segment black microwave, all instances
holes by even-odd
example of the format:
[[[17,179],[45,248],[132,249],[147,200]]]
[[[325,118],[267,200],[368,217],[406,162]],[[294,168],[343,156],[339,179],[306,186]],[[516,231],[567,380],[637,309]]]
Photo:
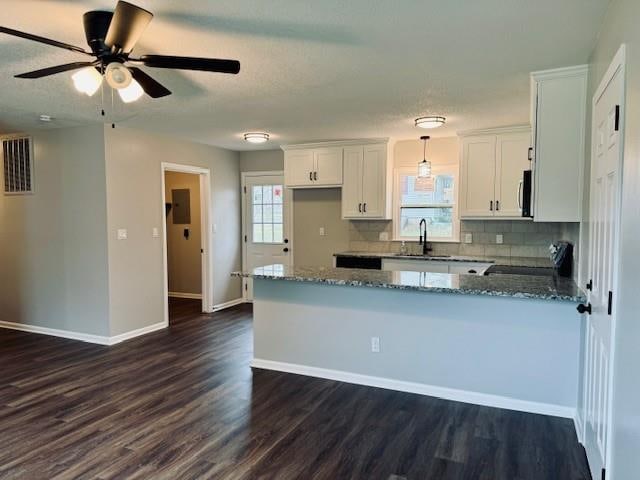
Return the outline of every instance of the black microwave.
[[[521,211],[522,217],[533,218],[532,205],[532,197],[533,193],[532,182],[532,170],[525,170],[523,173],[523,178],[520,184],[520,189],[518,197],[519,205]]]

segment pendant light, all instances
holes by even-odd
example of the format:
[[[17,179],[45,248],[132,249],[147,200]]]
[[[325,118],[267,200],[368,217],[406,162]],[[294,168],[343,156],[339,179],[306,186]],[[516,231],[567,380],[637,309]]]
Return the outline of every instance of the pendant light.
[[[420,139],[424,142],[423,157],[423,161],[419,163],[418,168],[418,178],[429,178],[431,175],[431,162],[426,160],[426,146],[427,142],[430,138],[430,136],[421,136]]]

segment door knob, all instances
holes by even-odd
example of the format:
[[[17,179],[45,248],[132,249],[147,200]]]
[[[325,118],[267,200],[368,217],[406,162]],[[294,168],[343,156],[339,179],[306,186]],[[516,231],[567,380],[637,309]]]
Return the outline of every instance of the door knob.
[[[586,313],[590,315],[592,312],[592,307],[590,303],[586,304],[588,305],[581,304],[577,306],[577,311],[581,314],[582,314]]]
[[[289,250],[288,246],[287,248],[286,246],[284,249],[283,247],[283,252],[287,253]]]

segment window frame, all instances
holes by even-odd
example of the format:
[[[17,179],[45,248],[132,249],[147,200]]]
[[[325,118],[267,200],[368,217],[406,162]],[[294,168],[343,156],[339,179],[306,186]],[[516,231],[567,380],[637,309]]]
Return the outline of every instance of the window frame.
[[[432,164],[432,174],[436,175],[441,174],[448,174],[453,177],[454,185],[454,204],[417,204],[408,206],[419,208],[439,207],[452,208],[453,236],[446,238],[428,238],[429,243],[460,243],[460,233],[459,202],[458,198],[459,186],[459,168],[457,164]],[[393,241],[417,241],[418,239],[414,237],[400,236],[401,214],[401,192],[400,179],[402,175],[417,175],[417,164],[413,166],[398,166],[394,168],[393,203],[392,224],[393,222]],[[403,206],[407,209],[407,204]]]

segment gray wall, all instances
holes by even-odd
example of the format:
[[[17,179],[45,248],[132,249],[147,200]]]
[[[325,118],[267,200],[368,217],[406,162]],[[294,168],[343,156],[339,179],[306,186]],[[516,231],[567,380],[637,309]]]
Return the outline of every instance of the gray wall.
[[[174,223],[175,207],[171,210],[166,218],[168,286],[171,293],[199,294],[202,292],[201,243],[200,175],[177,172],[165,172],[165,198],[167,203],[174,203],[176,199],[172,199],[172,191],[176,189],[188,189],[190,193],[189,197],[190,207],[190,224],[180,224]],[[189,229],[189,235],[187,239],[184,235],[184,229]]]
[[[294,264],[298,265],[333,266],[333,254],[347,249],[349,245],[349,222],[341,219],[341,188],[326,189],[308,189],[294,190],[293,201],[294,230],[293,241]],[[321,236],[319,232],[321,227],[325,229],[325,235]]]
[[[256,171],[282,171],[284,168],[284,152],[280,149],[275,150],[245,151],[239,153],[240,165],[240,170],[243,172]]]
[[[617,322],[615,336],[615,345],[612,448],[613,458],[609,478],[622,480],[636,478],[640,469],[640,418],[639,414],[640,398],[640,383],[638,379],[638,366],[640,362],[640,325],[636,298],[640,289],[638,274],[640,270],[640,211],[638,204],[640,193],[640,31],[638,24],[640,17],[640,3],[636,0],[614,0],[609,8],[591,59],[591,76],[589,101],[617,50],[623,42],[627,45],[627,87],[626,110],[624,117],[625,145],[623,183],[620,279],[616,296]],[[584,262],[588,255],[583,255]]]
[[[109,334],[108,321],[108,293],[104,143],[102,126],[87,127],[34,132],[35,158],[34,170],[35,195],[7,196],[0,194],[0,312],[0,320],[103,336]]]
[[[214,305],[241,298],[241,280],[229,277],[231,272],[241,268],[240,187],[239,156],[236,152],[124,128],[105,128],[108,228],[109,272],[111,323],[111,334],[115,335],[163,321],[163,303],[162,238],[152,238],[152,229],[161,227],[164,215],[161,193],[161,162],[169,162],[209,168],[211,172],[212,223],[218,227],[212,238]],[[116,231],[121,228],[128,228],[128,240],[118,242]]]

